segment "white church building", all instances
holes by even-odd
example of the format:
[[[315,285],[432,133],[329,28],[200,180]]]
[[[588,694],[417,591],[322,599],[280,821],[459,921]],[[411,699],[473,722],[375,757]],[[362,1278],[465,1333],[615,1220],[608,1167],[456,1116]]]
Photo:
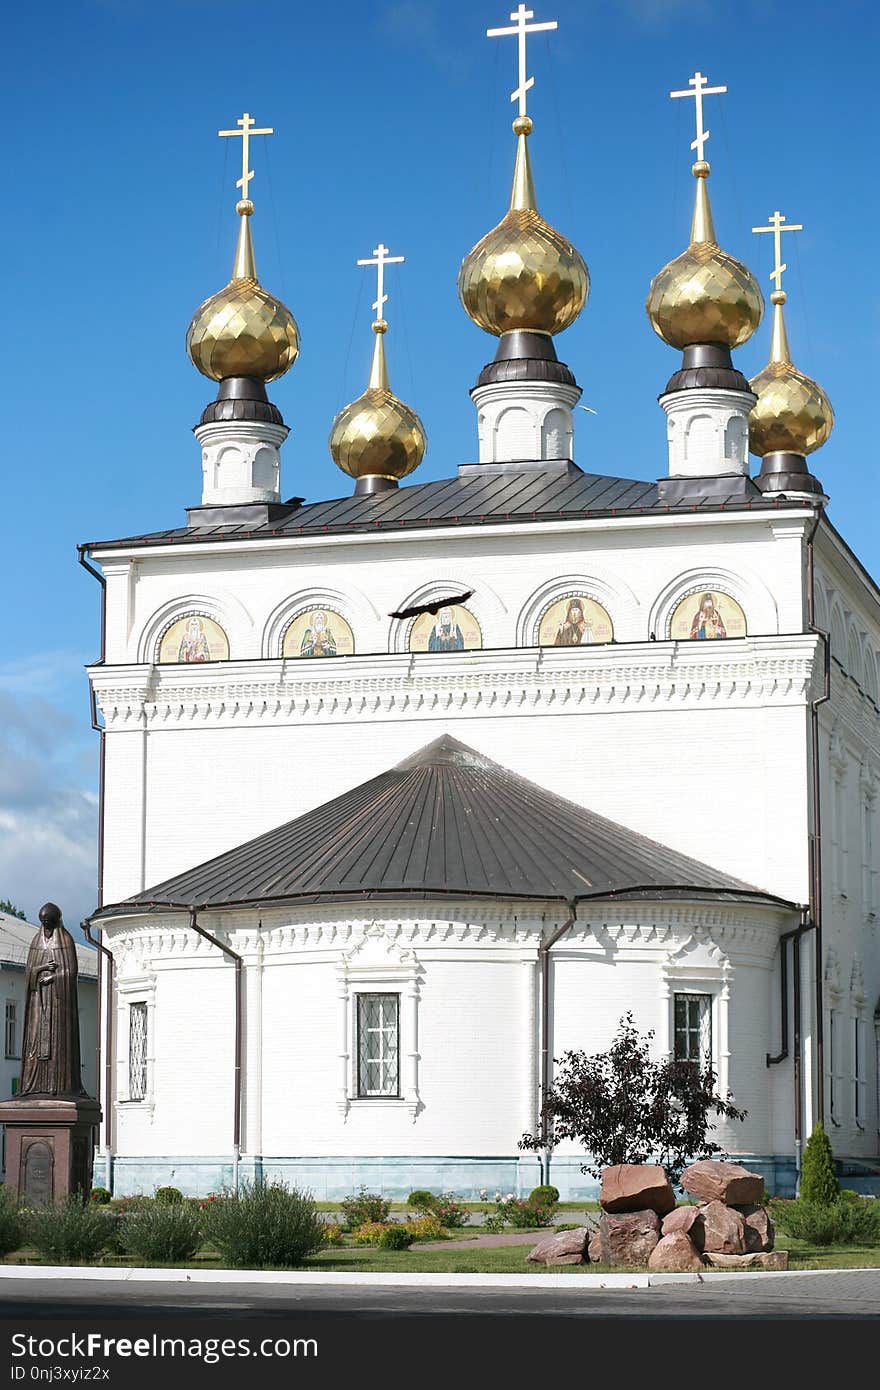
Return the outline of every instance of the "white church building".
[[[660,1054],[709,1061],[747,1119],[719,1126],[715,1138],[782,1193],[793,1192],[801,1144],[822,1117],[853,1185],[869,1189],[878,1169],[878,836],[880,590],[830,522],[811,456],[832,431],[832,410],[821,388],[792,365],[783,316],[781,216],[770,219],[777,250],[769,365],[749,383],[730,355],[760,327],[764,297],[749,269],[718,247],[709,203],[701,73],[681,95],[696,96],[695,208],[689,246],[653,279],[647,306],[652,328],[681,355],[661,396],[668,444],[656,482],[585,472],[577,465],[572,413],[581,391],[553,342],[585,307],[590,281],[579,251],[539,215],[529,158],[525,68],[521,68],[510,210],[463,260],[458,291],[469,317],[496,340],[473,388],[479,457],[438,482],[409,481],[427,446],[419,416],[391,392],[385,355],[384,244],[372,254],[378,280],[371,381],[334,422],[330,448],[350,487],[330,501],[281,501],[279,451],[288,431],[265,386],[293,365],[299,346],[294,316],[256,278],[247,146],[255,128],[245,115],[238,243],[231,282],[197,310],[186,340],[194,365],[220,386],[197,426],[204,486],[183,527],[83,545],[80,557],[103,586],[103,652],[89,672],[102,745],[100,905],[89,922],[101,941],[102,1128],[95,1177],[122,1194],[171,1183],[195,1194],[263,1174],[335,1199],[357,1188],[528,1191],[542,1176],[573,1198],[595,1191],[572,1145],[544,1155],[519,1150],[562,1052],[605,1050],[628,1010]]]

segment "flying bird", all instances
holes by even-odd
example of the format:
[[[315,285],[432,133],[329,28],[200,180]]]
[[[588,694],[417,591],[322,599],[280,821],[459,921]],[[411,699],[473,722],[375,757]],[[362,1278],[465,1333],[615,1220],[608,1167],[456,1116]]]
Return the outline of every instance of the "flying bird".
[[[472,590],[455,596],[445,597],[390,613],[390,617],[400,619],[415,617],[427,613],[436,616],[442,607],[451,607],[465,603],[472,595],[474,591]]]

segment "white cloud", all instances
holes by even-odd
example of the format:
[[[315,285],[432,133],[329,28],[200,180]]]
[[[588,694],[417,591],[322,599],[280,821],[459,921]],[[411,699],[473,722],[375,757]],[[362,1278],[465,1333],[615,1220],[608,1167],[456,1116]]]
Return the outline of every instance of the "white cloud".
[[[79,661],[68,654],[49,653],[0,668],[0,899],[8,899],[34,920],[41,904],[50,899],[60,904],[69,925],[74,925],[95,906],[96,887],[97,800],[92,786],[97,768],[95,737],[85,719],[77,721],[50,696],[68,683],[72,664]]]

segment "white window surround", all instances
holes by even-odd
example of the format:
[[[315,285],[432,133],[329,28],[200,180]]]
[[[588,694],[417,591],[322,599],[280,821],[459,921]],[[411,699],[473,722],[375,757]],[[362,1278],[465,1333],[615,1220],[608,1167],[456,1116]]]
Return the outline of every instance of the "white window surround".
[[[145,1111],[151,1118],[155,1107],[156,1003],[156,975],[138,975],[117,982],[117,1008],[116,1031],[119,1042],[116,1051],[116,1109],[123,1111],[134,1110]],[[129,1056],[130,1005],[139,1003],[146,1005],[146,1085],[144,1097],[136,1100],[130,1096]]]
[[[414,1122],[423,1107],[419,1091],[418,1017],[421,969],[415,952],[388,938],[382,925],[377,923],[369,927],[359,942],[349,951],[341,954],[337,967],[339,1062],[337,1108],[344,1119],[353,1110],[400,1110],[408,1114]],[[396,1097],[362,1097],[358,1095],[357,1018],[357,995],[367,993],[399,994],[399,1036],[400,1094]]]
[[[864,925],[869,926],[876,922],[877,912],[876,829],[877,782],[873,769],[865,763],[861,768],[860,781],[862,828],[862,904]]]
[[[725,1096],[732,1090],[730,1070],[729,1025],[730,994],[733,971],[728,959],[715,944],[692,937],[669,954],[661,967],[660,984],[660,1024],[657,1040],[661,1054],[668,1059],[674,1057],[675,1022],[674,1013],[676,994],[697,994],[711,996],[711,1062],[719,1094]]]

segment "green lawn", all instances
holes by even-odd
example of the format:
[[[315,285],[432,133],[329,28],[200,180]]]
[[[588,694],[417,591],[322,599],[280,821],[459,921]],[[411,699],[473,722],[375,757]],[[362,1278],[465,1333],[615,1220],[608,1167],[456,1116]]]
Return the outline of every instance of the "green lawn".
[[[385,1251],[374,1248],[343,1248],[323,1251],[298,1267],[313,1272],[386,1273],[399,1272],[476,1273],[499,1274],[556,1272],[576,1276],[586,1273],[609,1272],[607,1267],[599,1265],[544,1267],[529,1264],[525,1258],[530,1246],[524,1246],[446,1250],[425,1250],[416,1245],[403,1252]],[[880,1268],[880,1246],[841,1245],[824,1247],[811,1246],[780,1234],[780,1247],[791,1251],[791,1269],[860,1268]],[[218,1255],[206,1248],[185,1267],[208,1269],[223,1267]],[[1,1262],[12,1265],[43,1263],[34,1251],[22,1249]],[[107,1256],[96,1262],[105,1267],[129,1267],[133,1264],[132,1256]]]

